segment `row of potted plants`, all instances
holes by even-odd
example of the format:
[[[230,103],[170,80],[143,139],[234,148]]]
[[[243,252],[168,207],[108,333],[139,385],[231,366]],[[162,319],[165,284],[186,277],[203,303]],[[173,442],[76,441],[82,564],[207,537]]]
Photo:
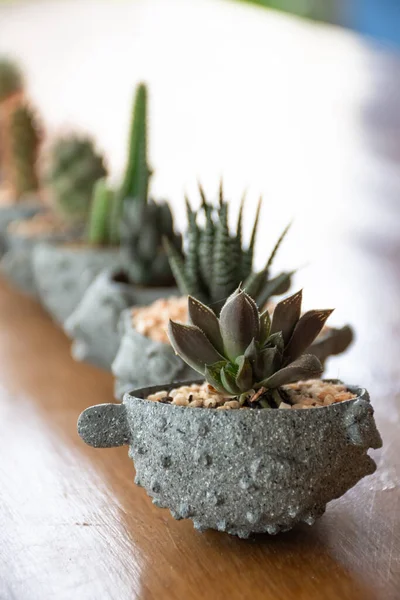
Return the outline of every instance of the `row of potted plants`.
[[[187,226],[183,237],[175,231],[172,211],[166,201],[154,201],[149,195],[151,172],[147,154],[147,89],[142,83],[136,90],[125,173],[121,185],[114,190],[105,177],[104,161],[88,140],[73,138],[60,140],[54,147],[45,176],[54,210],[64,216],[60,230],[55,231],[51,209],[40,207],[32,219],[27,212],[19,223],[7,223],[5,240],[8,250],[2,261],[3,273],[11,263],[10,277],[36,292],[46,308],[72,339],[73,356],[113,370],[119,402],[91,407],[80,416],[77,429],[84,441],[98,448],[128,444],[136,469],[136,483],[144,487],[157,506],[169,508],[175,519],[190,518],[198,530],[211,528],[245,537],[256,532],[275,533],[289,529],[300,521],[312,524],[332,498],[337,498],[376,467],[366,452],[381,445],[367,390],[320,378],[327,357],[345,351],[354,336],[349,325],[336,329],[325,326],[331,310],[301,311],[302,292],[294,294],[275,304],[275,297],[289,292],[293,270],[271,276],[274,258],[289,228],[285,229],[259,272],[254,269],[253,262],[261,206],[259,202],[249,245],[243,242],[242,227],[246,206],[243,198],[233,233],[230,226],[229,205],[221,184],[217,203],[209,201],[200,185],[200,206],[196,211],[186,198]],[[12,110],[1,111],[0,126],[8,132],[16,131]],[[12,240],[25,230],[31,231],[41,232],[25,246]],[[36,166],[37,154],[26,151],[28,167]],[[0,73],[0,102],[3,81],[13,80],[9,62],[7,78]],[[19,82],[11,95],[20,99],[22,86]],[[40,176],[33,191],[42,192]],[[2,159],[12,154],[2,149]],[[21,151],[30,144],[22,142]]]

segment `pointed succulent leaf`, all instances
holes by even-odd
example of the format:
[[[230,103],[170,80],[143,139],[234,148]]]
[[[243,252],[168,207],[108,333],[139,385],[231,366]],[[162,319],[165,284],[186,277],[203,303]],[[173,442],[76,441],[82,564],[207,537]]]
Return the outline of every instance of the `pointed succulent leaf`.
[[[272,296],[279,295],[286,293],[290,289],[292,275],[294,274],[294,271],[290,272],[284,272],[273,278],[267,281],[261,288],[255,299],[259,307],[264,307],[265,305]]]
[[[206,365],[204,373],[205,378],[209,384],[217,390],[220,394],[226,395],[227,391],[223,385],[221,379],[221,371],[227,363],[227,361],[219,361],[210,365]]]
[[[235,376],[226,368],[228,367],[223,367],[221,370],[221,381],[228,395],[235,396],[241,393],[240,389],[237,385],[235,380]]]
[[[223,356],[218,353],[206,336],[198,327],[190,325],[184,325],[170,320],[168,328],[168,335],[172,346],[175,352],[190,366],[203,375],[205,371],[205,366],[223,360]]]
[[[284,343],[287,344],[292,336],[294,329],[301,315],[302,291],[301,289],[300,291],[279,302],[276,306],[273,313],[271,328],[271,333],[282,332]]]
[[[255,339],[253,338],[251,342],[247,348],[246,349],[244,355],[250,362],[252,366],[255,365],[259,352],[259,348],[257,343]]]
[[[221,311],[220,318],[220,329],[224,345],[226,355],[234,361],[237,357],[243,354],[253,338],[257,339],[259,334],[259,320],[255,316],[253,306],[250,302],[246,293],[242,291],[231,297],[224,305]]]
[[[270,389],[275,388],[304,379],[318,378],[322,374],[323,368],[318,358],[312,355],[303,355],[289,365],[281,369],[268,378],[256,385],[266,387]]]
[[[272,264],[276,254],[279,248],[287,234],[291,226],[290,222],[285,228],[282,233],[274,247],[268,260],[266,267],[268,269],[270,268]]]
[[[282,332],[277,332],[275,333],[270,335],[267,341],[267,347],[276,347],[281,354],[283,354],[284,348],[284,342]]]
[[[223,343],[220,331],[218,319],[215,314],[210,308],[191,296],[188,297],[188,310],[190,323],[201,329],[212,344],[216,348],[218,352],[223,353]]]
[[[346,350],[353,340],[354,336],[353,329],[347,325],[339,329],[335,328],[330,328],[323,334],[319,336],[316,340],[309,348],[309,352],[315,355],[321,362],[323,364],[329,356],[340,354]]]
[[[257,381],[264,380],[270,376],[279,366],[281,354],[276,346],[271,348],[266,348],[261,351],[258,356],[255,368],[255,378]]]
[[[169,261],[170,266],[178,287],[180,291],[183,295],[192,294],[198,295],[196,289],[192,289],[191,282],[187,279],[185,271],[183,258],[168,238],[164,237],[163,240],[164,249],[167,254]]]
[[[290,361],[291,362],[305,352],[314,341],[322,329],[327,319],[334,310],[311,310],[302,315],[295,327],[291,338],[284,351],[284,360],[287,365]]]
[[[249,360],[245,356],[241,356],[236,359],[236,363],[238,366],[238,370],[235,381],[237,386],[242,393],[247,391],[252,388],[253,384],[253,370]]]
[[[259,340],[262,345],[267,339],[270,335],[271,331],[271,318],[268,310],[265,310],[260,316],[260,333]]]

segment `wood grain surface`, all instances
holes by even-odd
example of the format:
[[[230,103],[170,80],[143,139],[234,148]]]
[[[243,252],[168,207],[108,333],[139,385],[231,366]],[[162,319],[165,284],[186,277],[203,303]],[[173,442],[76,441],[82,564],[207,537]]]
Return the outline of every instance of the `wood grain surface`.
[[[289,218],[296,216],[292,230],[277,260],[277,268],[299,268],[293,289],[304,287],[306,308],[336,306],[333,323],[351,322],[356,332],[356,341],[346,355],[329,360],[327,375],[369,388],[384,446],[372,454],[379,469],[330,506],[314,527],[301,526],[286,534],[241,540],[216,532],[197,533],[190,522],[173,520],[168,511],[155,508],[143,490],[134,485],[134,468],[125,448],[97,450],[85,446],[76,433],[76,419],[85,406],[113,400],[112,376],[71,359],[68,340],[38,305],[0,281],[0,600],[13,600],[240,599],[259,600],[398,600],[400,596],[400,281],[400,58],[335,28],[316,26],[255,8],[216,1],[153,0],[115,3],[110,1],[33,3],[0,6],[0,51],[12,51],[26,63],[32,92],[52,132],[68,119],[96,132],[116,173],[122,166],[132,84],[145,76],[152,89],[151,143],[156,189],[171,198],[180,224],[184,222],[181,193],[186,186],[193,191],[198,175],[213,191],[222,172],[235,208],[245,185],[251,184],[246,222],[249,230],[259,192],[268,198],[262,217],[257,259],[260,265]]]

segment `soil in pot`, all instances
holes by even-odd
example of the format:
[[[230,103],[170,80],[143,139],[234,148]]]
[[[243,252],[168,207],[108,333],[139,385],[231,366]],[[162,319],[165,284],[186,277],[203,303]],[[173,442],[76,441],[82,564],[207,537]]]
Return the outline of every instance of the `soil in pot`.
[[[169,319],[173,318],[177,321],[183,322],[187,321],[187,298],[173,296],[169,298],[162,298],[145,307],[135,307],[123,313],[121,319],[121,328],[123,332],[121,343],[112,366],[112,371],[116,378],[115,387],[116,398],[121,398],[125,392],[135,387],[141,387],[155,383],[164,383],[169,380],[174,379],[186,380],[193,377],[194,371],[176,355],[168,341],[166,331]]]
[[[101,271],[108,268],[120,267],[122,261],[120,255],[119,248],[113,247],[101,247],[91,246],[84,243],[69,242],[67,243],[44,243],[34,247],[33,258],[33,270],[38,293],[40,299],[55,321],[63,325],[66,320],[72,313],[82,299],[89,286]]]
[[[291,409],[262,409],[222,410],[198,407],[194,410],[160,401],[160,392],[171,394],[186,384],[180,383],[141,389],[125,395],[123,403],[94,406],[83,412],[78,423],[78,431],[85,442],[95,447],[130,446],[129,453],[135,464],[136,474],[135,482],[144,487],[157,506],[168,508],[175,519],[190,518],[198,530],[210,528],[245,537],[253,533],[267,532],[273,534],[291,529],[298,521],[312,525],[323,513],[328,502],[342,495],[362,478],[374,472],[376,465],[367,453],[369,448],[380,448],[382,443],[373,418],[373,412],[366,389],[329,382],[324,386],[313,381],[299,384],[298,389],[288,386],[287,391],[296,402]],[[312,397],[316,407],[306,410],[295,407],[301,397],[304,401]],[[202,387],[203,382],[195,381],[188,384],[192,394]],[[332,394],[336,401],[329,404],[317,405]],[[350,393],[351,399],[338,400],[338,394]]]
[[[123,311],[134,305],[146,305],[160,297],[164,297],[177,292],[177,288],[146,288],[134,285],[124,271],[112,269],[100,273],[88,288],[79,304],[65,322],[64,327],[67,334],[73,339],[72,350],[73,357],[77,360],[83,360],[105,369],[109,370],[118,350],[121,340],[122,331],[118,325]]]

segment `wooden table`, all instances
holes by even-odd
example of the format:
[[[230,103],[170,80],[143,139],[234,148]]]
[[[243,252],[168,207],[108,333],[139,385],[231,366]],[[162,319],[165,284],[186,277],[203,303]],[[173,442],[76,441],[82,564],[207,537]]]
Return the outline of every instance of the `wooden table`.
[[[33,94],[53,130],[67,117],[92,129],[107,149],[116,172],[121,167],[132,82],[146,75],[153,89],[152,120],[152,154],[157,172],[155,188],[170,196],[182,223],[181,198],[183,186],[193,190],[197,175],[213,190],[222,171],[235,206],[243,186],[251,182],[248,223],[249,228],[256,194],[264,191],[269,199],[263,217],[258,257],[260,263],[286,221],[296,213],[295,225],[277,261],[282,267],[310,265],[298,273],[295,286],[304,286],[307,306],[337,306],[336,322],[351,321],[356,331],[357,341],[346,355],[329,361],[328,374],[370,389],[385,447],[372,453],[379,469],[330,506],[314,527],[301,526],[286,534],[241,540],[216,532],[196,533],[190,522],[174,521],[168,512],[154,507],[142,488],[133,485],[134,469],[125,449],[95,450],[84,445],[76,434],[76,417],[88,405],[112,400],[112,376],[71,360],[68,340],[37,304],[0,281],[0,600],[100,600],[153,599],[396,600],[400,598],[400,174],[400,60],[335,28],[318,27],[255,8],[214,1],[195,2],[150,0],[146,3],[42,3],[0,8],[1,31],[0,50],[11,49],[27,62]],[[66,50],[73,31],[75,41],[71,53]],[[132,81],[127,81],[127,65],[132,70]],[[88,26],[90,14],[96,26]]]

